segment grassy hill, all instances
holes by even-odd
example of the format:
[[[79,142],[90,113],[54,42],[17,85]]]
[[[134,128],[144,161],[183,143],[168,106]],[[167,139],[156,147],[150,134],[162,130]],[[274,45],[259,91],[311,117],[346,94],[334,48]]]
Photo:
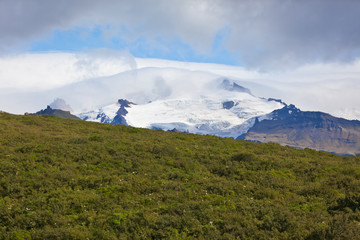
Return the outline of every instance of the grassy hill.
[[[265,144],[253,143],[226,138],[140,129],[118,125],[99,124],[77,120],[37,115],[17,116],[0,112],[0,239],[360,239],[360,157],[343,157],[308,149],[300,150],[269,143]]]

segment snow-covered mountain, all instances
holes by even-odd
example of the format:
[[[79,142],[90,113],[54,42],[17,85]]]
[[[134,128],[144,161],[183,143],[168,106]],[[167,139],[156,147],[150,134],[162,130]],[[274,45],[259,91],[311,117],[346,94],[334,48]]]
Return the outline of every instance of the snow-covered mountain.
[[[266,118],[266,115],[277,109],[283,108],[285,104],[279,100],[262,98],[254,96],[249,89],[242,86],[234,81],[224,78],[217,79],[209,85],[204,87],[205,90],[188,95],[185,90],[182,94],[166,94],[172,91],[170,87],[159,82],[158,89],[153,90],[159,97],[153,100],[139,103],[121,99],[114,103],[101,107],[97,109],[78,114],[83,120],[114,124],[124,124],[136,127],[167,130],[174,130],[202,134],[209,134],[224,137],[236,137],[247,132],[250,127],[252,127],[257,119]]]
[[[286,104],[278,99],[256,97],[246,86],[246,81],[233,80],[201,72],[194,72],[175,69],[144,69],[140,71],[122,74],[103,80],[93,80],[94,86],[90,92],[81,83],[76,85],[77,95],[72,91],[72,96],[80,101],[85,99],[114,99],[113,103],[103,105],[75,114],[83,120],[112,124],[122,124],[136,127],[214,135],[222,137],[230,137],[260,142],[272,142],[302,148],[307,147],[330,152],[353,155],[360,153],[360,121],[352,121],[335,117],[322,112],[312,112],[302,111],[291,104]],[[63,100],[58,99],[51,105],[55,108],[71,108]],[[51,114],[50,108],[40,112],[40,114]],[[89,98],[84,97],[83,92],[87,93]]]
[[[179,131],[265,142],[270,141],[302,148],[307,147],[344,154],[353,154],[360,153],[360,122],[340,119],[321,112],[317,114],[306,112],[284,103],[280,100],[263,98],[257,96],[282,98],[288,103],[293,103],[305,110],[318,110],[350,119],[359,119],[357,101],[359,97],[356,82],[350,79],[357,79],[358,74],[348,76],[350,80],[344,79],[343,71],[338,73],[342,80],[333,79],[322,83],[323,74],[318,75],[308,68],[289,73],[262,73],[251,71],[238,67],[213,64],[186,63],[173,61],[149,59],[133,59],[130,65],[120,61],[106,61],[102,58],[95,62],[85,56],[75,57],[66,56],[67,61],[54,62],[55,66],[70,63],[66,68],[71,70],[68,76],[58,75],[67,80],[63,82],[56,78],[48,78],[55,84],[48,84],[43,81],[39,84],[34,80],[32,85],[37,87],[31,91],[22,92],[10,84],[0,95],[1,102],[7,104],[9,109],[24,109],[31,112],[36,110],[45,103],[60,97],[38,114],[59,114],[58,109],[68,111],[84,120],[113,124],[125,124],[137,127]],[[353,90],[348,94],[338,95],[344,87]],[[347,114],[337,114],[334,109],[346,109]],[[49,79],[40,75],[36,79]],[[39,66],[47,65],[45,60]],[[352,67],[350,72],[357,72]],[[321,71],[329,72],[328,68]],[[67,113],[61,116],[68,117]],[[308,79],[304,84],[303,79]]]

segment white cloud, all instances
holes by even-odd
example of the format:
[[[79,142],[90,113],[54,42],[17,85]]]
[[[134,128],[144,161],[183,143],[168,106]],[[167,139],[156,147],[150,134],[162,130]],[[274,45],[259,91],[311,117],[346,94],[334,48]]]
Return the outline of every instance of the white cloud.
[[[49,106],[53,109],[59,109],[64,111],[68,111],[72,112],[73,111],[70,105],[69,105],[65,102],[66,101],[60,98],[56,98]]]
[[[130,54],[122,52],[105,50],[98,50],[87,53],[76,54],[68,53],[53,53],[10,55],[0,58],[0,89],[11,89],[31,91],[47,90],[87,79],[112,75],[124,71],[136,68],[136,62]]]

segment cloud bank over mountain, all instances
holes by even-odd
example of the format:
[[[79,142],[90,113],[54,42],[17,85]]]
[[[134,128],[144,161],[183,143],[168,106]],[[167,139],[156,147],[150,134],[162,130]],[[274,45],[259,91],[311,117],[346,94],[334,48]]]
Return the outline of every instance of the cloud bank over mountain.
[[[55,53],[19,55],[10,59],[0,61],[0,69],[8,69],[0,72],[0,109],[14,113],[35,112],[52,102],[57,98],[63,98],[75,111],[82,111],[115,102],[120,98],[125,98],[136,103],[142,103],[162,98],[180,97],[187,98],[207,93],[217,87],[216,82],[219,78],[228,78],[236,81],[241,85],[250,89],[253,94],[260,97],[282,98],[285,102],[294,104],[303,110],[315,111],[320,110],[338,116],[353,119],[360,119],[360,115],[358,110],[360,84],[358,80],[360,76],[360,61],[349,64],[326,64],[310,65],[290,71],[263,73],[247,70],[242,67],[229,66],[216,64],[181,62],[156,59],[145,59],[133,58],[127,54],[96,51],[85,54]],[[12,60],[13,64],[21,62],[18,67],[8,67]]]

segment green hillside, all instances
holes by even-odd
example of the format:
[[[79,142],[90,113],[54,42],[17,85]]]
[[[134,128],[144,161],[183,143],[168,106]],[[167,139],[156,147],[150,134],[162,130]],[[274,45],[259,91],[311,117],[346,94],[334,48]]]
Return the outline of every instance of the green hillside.
[[[308,149],[300,150],[269,143],[265,144],[253,143],[226,138],[140,129],[117,125],[98,124],[77,120],[37,115],[17,116],[0,112],[0,239],[360,239],[360,157],[343,157]]]

